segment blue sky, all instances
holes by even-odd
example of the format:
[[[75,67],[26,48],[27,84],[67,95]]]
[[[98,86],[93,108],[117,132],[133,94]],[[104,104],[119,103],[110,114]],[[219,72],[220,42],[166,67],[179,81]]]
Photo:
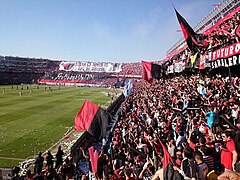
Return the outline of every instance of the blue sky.
[[[0,55],[8,55],[26,57],[37,57],[61,60],[69,60],[74,61],[79,60],[117,62],[137,62],[143,60],[160,60],[164,58],[166,51],[176,43],[182,37],[182,33],[177,33],[176,30],[180,28],[173,9],[172,2],[179,12],[189,23],[193,27],[208,13],[213,9],[212,4],[219,3],[219,0],[174,0],[170,1],[166,0],[0,0]]]

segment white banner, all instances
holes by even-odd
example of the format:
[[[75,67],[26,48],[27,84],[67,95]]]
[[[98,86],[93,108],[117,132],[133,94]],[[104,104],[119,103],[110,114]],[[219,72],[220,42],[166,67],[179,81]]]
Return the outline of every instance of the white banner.
[[[180,72],[184,71],[183,70],[182,63],[182,61],[180,61],[174,64],[174,71],[179,73]]]
[[[95,62],[66,62],[62,61],[59,66],[59,70],[68,71],[86,72],[121,72],[122,70],[122,64],[120,63],[113,63],[103,62],[99,63]]]
[[[174,72],[174,65],[170,65],[169,67],[168,65],[168,74],[170,74]]]
[[[183,65],[181,60],[179,63],[179,72],[182,72],[183,70]]]

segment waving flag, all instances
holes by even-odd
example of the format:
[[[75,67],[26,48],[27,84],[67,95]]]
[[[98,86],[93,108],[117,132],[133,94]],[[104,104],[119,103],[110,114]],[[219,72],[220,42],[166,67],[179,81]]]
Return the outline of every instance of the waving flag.
[[[185,39],[188,46],[191,51],[196,51],[194,50],[200,46],[207,46],[207,45],[204,40],[202,34],[199,34],[195,33],[191,26],[190,26],[187,22],[178,12],[175,8],[174,8],[181,28]]]
[[[97,171],[98,158],[98,154],[97,150],[94,151],[93,145],[92,147],[88,148],[90,157],[91,165],[93,174],[94,173],[98,172]]]
[[[105,138],[106,136],[106,130],[108,126],[110,121],[110,117],[109,113],[105,110],[101,108],[95,104],[87,100],[85,100],[80,110],[77,114],[75,118],[75,129],[78,130],[86,130],[93,136],[100,139],[101,138]]]
[[[148,62],[142,61],[142,75],[143,79],[150,83],[151,83],[153,79],[157,79],[159,80],[162,76],[162,69],[160,65],[152,63],[153,62]]]

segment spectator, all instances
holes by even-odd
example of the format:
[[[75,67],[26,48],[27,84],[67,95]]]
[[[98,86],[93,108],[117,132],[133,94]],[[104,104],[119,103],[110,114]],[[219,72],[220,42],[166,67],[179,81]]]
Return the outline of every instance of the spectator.
[[[43,159],[42,154],[43,153],[39,152],[38,156],[35,161],[34,164],[35,164],[34,171],[35,174],[41,174],[43,166],[44,158]]]
[[[209,109],[211,109],[206,113],[207,119],[207,124],[211,129],[216,119],[217,114],[216,113],[214,110],[214,107],[210,107]]]
[[[235,165],[237,161],[238,155],[235,146],[235,144],[232,138],[232,132],[229,131],[225,131],[222,135],[223,140],[224,144],[222,148],[221,157],[221,162],[225,169],[225,171],[230,171],[235,170]]]
[[[196,161],[198,167],[197,172],[198,170],[198,179],[201,180],[206,180],[208,172],[209,172],[208,167],[203,161],[203,155],[200,153],[196,153],[194,156],[195,161]]]
[[[62,149],[61,150],[61,146],[59,146],[58,149],[56,156],[56,161],[55,168],[57,169],[59,166],[60,165],[63,163],[63,157],[64,153]]]
[[[47,161],[46,166],[47,167],[51,170],[53,167],[53,157],[50,151],[48,150],[46,157],[46,163]]]

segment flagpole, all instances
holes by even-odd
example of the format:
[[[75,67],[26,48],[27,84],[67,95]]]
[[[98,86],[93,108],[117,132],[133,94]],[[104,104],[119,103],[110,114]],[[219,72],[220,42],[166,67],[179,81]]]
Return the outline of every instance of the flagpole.
[[[173,8],[176,9],[173,3],[172,4]]]

